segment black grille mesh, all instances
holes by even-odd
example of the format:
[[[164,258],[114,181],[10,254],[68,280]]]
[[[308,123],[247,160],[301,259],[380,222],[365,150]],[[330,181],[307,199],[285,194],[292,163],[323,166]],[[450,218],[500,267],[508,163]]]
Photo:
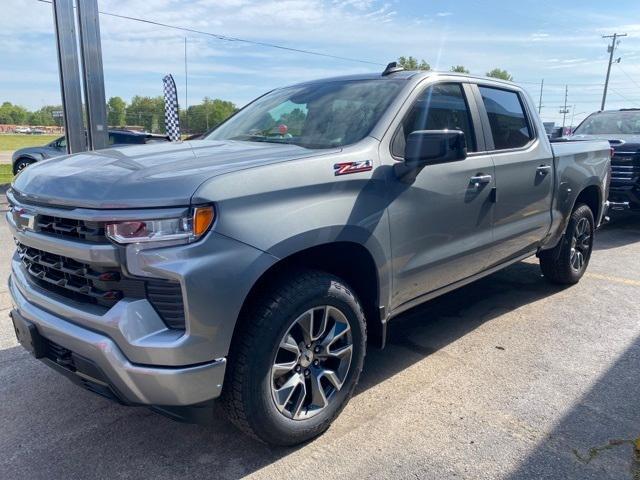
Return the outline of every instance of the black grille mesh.
[[[17,250],[23,265],[31,280],[44,289],[81,303],[88,303],[110,308],[123,298],[140,299],[146,298],[153,306],[165,323],[171,328],[185,329],[184,307],[180,283],[157,279],[147,279],[126,277],[120,270],[109,269],[82,263],[70,258],[46,252],[20,244],[17,244]]]
[[[36,229],[41,233],[83,240],[98,243],[102,243],[106,242],[104,224],[97,222],[92,222],[38,214],[36,224]]]

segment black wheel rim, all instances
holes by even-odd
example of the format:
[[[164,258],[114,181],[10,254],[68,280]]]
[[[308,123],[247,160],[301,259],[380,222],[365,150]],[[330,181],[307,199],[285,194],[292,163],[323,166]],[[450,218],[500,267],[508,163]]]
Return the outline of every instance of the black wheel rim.
[[[349,372],[353,351],[353,342],[351,328],[345,314],[334,306],[324,305],[307,310],[292,323],[281,340],[272,365],[270,379],[272,397],[278,411],[290,419],[303,420],[313,417],[327,408],[335,399],[336,395],[342,388]]]
[[[592,244],[592,235],[591,226],[587,218],[580,218],[575,226],[571,241],[570,264],[572,269],[577,272],[582,271],[590,255]]]

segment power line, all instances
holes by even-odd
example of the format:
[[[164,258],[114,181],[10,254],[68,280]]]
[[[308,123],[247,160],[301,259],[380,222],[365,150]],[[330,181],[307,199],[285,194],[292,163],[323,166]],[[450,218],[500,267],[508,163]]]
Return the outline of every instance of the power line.
[[[625,100],[638,106],[640,102],[632,100],[618,92],[617,90],[612,87],[609,87],[613,92]]]
[[[100,14],[106,16],[134,21],[147,24],[208,36],[215,38],[222,41],[242,43],[258,46],[311,55],[334,59],[361,63],[379,66],[385,66],[382,63],[366,60],[340,56],[309,50],[294,48],[272,43],[249,40],[243,38],[224,35],[191,28],[168,24],[152,20],[145,19],[103,11],[99,11]],[[53,0],[37,0],[38,2],[51,4]]]
[[[640,84],[634,79],[624,70],[620,64],[617,64],[618,67],[625,76],[639,88],[640,88]]]

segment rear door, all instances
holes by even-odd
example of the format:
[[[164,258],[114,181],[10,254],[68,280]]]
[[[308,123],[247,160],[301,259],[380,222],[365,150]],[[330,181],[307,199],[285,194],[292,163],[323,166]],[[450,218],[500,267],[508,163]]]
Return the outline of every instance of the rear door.
[[[496,185],[496,202],[494,210],[494,247],[491,254],[491,265],[495,265],[535,250],[548,232],[551,224],[551,208],[554,183],[553,156],[548,142],[540,137],[546,134],[537,127],[523,94],[520,90],[478,84],[474,89],[484,126],[485,140],[495,165]]]
[[[494,169],[491,155],[484,152],[484,142],[475,104],[469,85],[458,83],[440,83],[424,88],[417,96],[397,127],[391,143],[391,163],[401,161],[407,136],[415,130],[462,130],[465,134],[469,154],[466,160],[427,166],[410,182],[392,176],[389,188],[389,215],[394,278],[392,308],[400,307],[423,295],[478,273],[487,267],[492,240],[492,196]],[[383,147],[382,155],[389,155]]]

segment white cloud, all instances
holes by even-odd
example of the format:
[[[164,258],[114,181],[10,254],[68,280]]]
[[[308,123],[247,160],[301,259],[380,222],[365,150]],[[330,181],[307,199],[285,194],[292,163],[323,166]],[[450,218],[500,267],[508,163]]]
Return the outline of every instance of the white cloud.
[[[560,4],[551,11],[540,6],[528,11],[528,18],[537,18],[528,29],[513,25],[508,21],[519,14],[519,7],[506,4],[499,27],[491,24],[496,16],[474,1],[459,9],[458,2],[440,12],[427,2],[416,2],[410,11],[400,0],[167,0],[100,0],[101,10],[219,34],[377,62],[383,65],[402,54],[422,58],[444,71],[452,65],[463,64],[474,73],[482,74],[494,67],[506,68],[519,80],[536,82],[543,77],[549,82],[577,81],[584,83],[601,83],[606,53],[606,42],[599,37],[612,29],[637,34],[623,40],[620,49],[625,70],[637,78],[640,59],[639,24],[628,23],[621,9],[608,15],[596,15],[587,8],[562,10]],[[184,36],[188,37],[190,97],[195,102],[204,95],[219,96],[241,103],[269,88],[312,78],[374,70],[383,67],[329,59],[236,42],[226,42],[208,36],[103,16],[101,22],[107,94],[127,97],[135,93],[154,95],[160,94],[160,77],[166,73],[173,72],[180,89],[184,81]],[[29,106],[38,106],[42,99],[58,96],[57,74],[51,6],[32,0],[0,0],[3,4],[0,19],[0,60],[4,73],[0,75],[0,98],[17,99]],[[618,72],[619,81],[630,82]],[[448,17],[455,14],[456,22],[449,21]],[[29,98],[27,84],[34,92]]]

